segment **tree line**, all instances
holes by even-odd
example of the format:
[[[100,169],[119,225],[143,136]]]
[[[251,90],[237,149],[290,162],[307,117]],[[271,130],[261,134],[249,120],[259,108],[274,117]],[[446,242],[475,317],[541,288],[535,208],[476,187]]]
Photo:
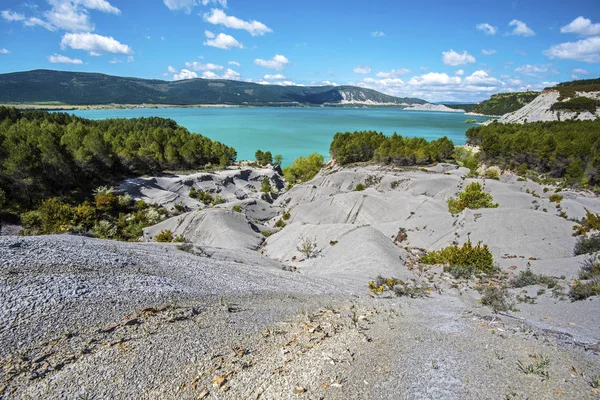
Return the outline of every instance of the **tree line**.
[[[330,147],[330,155],[341,165],[358,162],[366,162],[371,161],[401,166],[416,165],[425,165],[450,159],[454,148],[452,141],[445,137],[429,142],[422,138],[414,138],[404,137],[395,133],[389,137],[375,131],[356,131],[356,132],[336,133]]]
[[[480,160],[490,163],[494,163],[510,169],[526,170],[530,168],[542,173],[546,173],[555,178],[565,178],[568,184],[596,186],[600,185],[600,119],[591,121],[567,121],[539,122],[523,124],[503,124],[495,122],[485,126],[480,126],[469,129],[466,134],[468,142],[481,147]]]
[[[171,169],[197,169],[210,164],[228,165],[236,160],[236,151],[232,148],[198,134],[193,134],[172,120],[157,117],[130,119],[89,120],[64,113],[52,113],[38,110],[20,111],[15,108],[0,107],[0,189],[4,192],[8,206],[30,208],[43,199],[53,196],[71,196],[80,193],[88,194],[94,188],[125,176],[136,176],[160,172]]]

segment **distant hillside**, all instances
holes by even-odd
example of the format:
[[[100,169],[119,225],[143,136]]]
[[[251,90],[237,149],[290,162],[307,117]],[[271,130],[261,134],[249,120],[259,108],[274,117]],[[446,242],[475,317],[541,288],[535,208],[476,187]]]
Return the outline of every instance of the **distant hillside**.
[[[592,120],[594,120],[600,117],[600,79],[590,79],[561,83],[553,87],[545,89],[535,100],[516,111],[505,115],[498,122],[507,123],[520,123],[542,121]]]
[[[45,103],[52,102],[71,105],[138,104],[198,105],[203,104],[252,105],[290,105],[295,104],[318,105],[328,104],[335,105],[353,104],[370,105],[391,105],[424,104],[424,100],[413,98],[397,98],[369,89],[350,86],[332,86],[310,87],[269,85],[227,80],[197,79],[178,81],[166,81],[112,76],[96,73],[69,72],[46,70],[34,70],[34,71],[0,74],[0,103]]]
[[[536,98],[541,93],[532,91],[526,92],[500,93],[491,96],[490,99],[484,101],[474,106],[469,112],[487,115],[494,115],[501,116],[507,113],[513,112],[528,104]]]

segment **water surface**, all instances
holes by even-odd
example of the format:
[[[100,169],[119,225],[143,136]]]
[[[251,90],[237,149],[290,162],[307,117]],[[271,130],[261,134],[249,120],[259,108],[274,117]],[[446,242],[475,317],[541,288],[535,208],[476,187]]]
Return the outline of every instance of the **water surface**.
[[[316,108],[187,108],[140,109],[88,110],[69,111],[76,115],[90,119],[131,118],[157,116],[174,120],[191,131],[224,143],[235,148],[238,154],[238,160],[253,159],[256,149],[284,155],[284,165],[288,165],[297,157],[317,152],[328,158],[330,144],[336,132],[363,130],[374,130],[389,135],[396,133],[410,137],[423,137],[429,141],[446,136],[457,145],[465,144],[465,131],[475,125],[465,123],[465,119],[474,119],[482,123],[488,117],[467,116],[462,113],[454,113],[410,111],[394,108],[377,109],[369,108]]]

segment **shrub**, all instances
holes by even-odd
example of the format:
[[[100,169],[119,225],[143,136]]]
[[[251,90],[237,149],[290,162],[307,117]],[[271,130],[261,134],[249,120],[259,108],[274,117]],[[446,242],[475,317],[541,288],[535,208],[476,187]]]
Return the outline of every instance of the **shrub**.
[[[221,204],[225,202],[225,200],[221,195],[217,194],[215,194],[212,199],[212,204],[215,205]]]
[[[521,176],[525,176],[527,174],[528,168],[529,170],[528,164],[524,163],[523,163],[521,164],[520,164],[517,170],[517,175]]]
[[[242,207],[239,205],[235,205],[232,207],[232,211],[240,213],[242,212]]]
[[[65,203],[57,197],[53,197],[43,201],[37,210],[23,214],[21,218],[26,234],[48,234],[57,233],[65,231],[63,228],[70,226],[75,215],[73,210],[70,205]]]
[[[289,212],[285,212],[282,216],[282,218],[284,221],[288,221],[291,217],[290,213]]]
[[[574,226],[573,228],[575,231],[574,236],[583,235],[592,230],[600,230],[600,214],[595,214],[591,212],[586,208],[586,215],[578,226]]]
[[[576,243],[574,250],[574,255],[591,254],[600,251],[600,235],[595,235],[588,238],[584,236],[579,238]]]
[[[474,182],[467,186],[464,192],[461,192],[458,199],[452,199],[448,200],[448,209],[453,214],[457,214],[461,212],[466,208],[472,209],[487,208],[494,208],[498,207],[498,203],[493,203],[493,199],[490,194],[483,192],[481,184]]]
[[[197,189],[196,191],[195,187],[191,187],[189,191],[188,196],[192,198],[196,198],[197,196]]]
[[[170,230],[160,230],[162,231],[158,234],[157,234],[155,238],[156,242],[172,242],[174,238],[173,236],[173,232]]]
[[[268,238],[269,237],[273,234],[273,232],[266,230],[265,231],[261,231],[261,234],[266,237]]]
[[[499,180],[500,179],[500,175],[499,171],[495,168],[488,168],[485,173],[485,177],[489,179]]]
[[[315,237],[312,241],[308,238],[303,236],[302,235],[300,239],[301,241],[297,249],[298,251],[303,254],[306,258],[310,258],[314,255],[315,255],[317,248],[316,238]]]
[[[271,185],[270,180],[268,177],[264,177],[261,183],[261,187],[260,191],[267,194],[272,192],[273,190],[272,186]]]
[[[286,224],[282,219],[280,219],[275,223],[275,227],[279,228],[283,228],[287,225]]]
[[[482,296],[480,300],[481,304],[490,307],[494,313],[504,312],[511,311],[515,311],[514,306],[509,300],[508,291],[504,288],[489,285],[482,288]]]
[[[117,233],[117,228],[114,224],[109,221],[105,220],[101,220],[96,223],[92,229],[93,236],[103,239],[111,239],[115,237]]]
[[[185,243],[186,241],[184,235],[178,235],[180,236],[176,236],[173,240],[174,243]]]
[[[285,168],[283,171],[284,176],[288,182],[293,184],[296,183],[310,181],[319,172],[323,164],[324,160],[323,156],[317,153],[313,153],[307,157],[299,157],[294,160],[291,166]]]
[[[355,191],[364,191],[366,188],[364,184],[360,183],[355,187]]]
[[[461,248],[454,245],[443,249],[431,252],[421,258],[420,261],[425,264],[447,264],[445,269],[456,277],[467,278],[471,276],[475,273],[484,273],[488,274],[493,273],[496,269],[494,263],[493,256],[487,245],[482,245],[480,241],[475,247],[469,239]]]
[[[369,282],[369,290],[374,294],[380,294],[387,290],[392,291],[397,297],[407,296],[413,298],[427,297],[432,290],[426,283],[417,283],[416,281],[406,282],[396,278],[385,278],[381,276],[378,276],[375,281]]]
[[[600,295],[600,276],[591,280],[584,282],[580,280],[576,280],[571,288],[569,293],[569,297],[574,301],[587,299],[592,296]]]
[[[550,196],[549,197],[549,201],[552,202],[559,203],[563,200],[563,196],[555,193]]]
[[[586,280],[595,278],[600,276],[600,254],[596,254],[588,257],[583,262],[579,274],[580,279]]]
[[[265,165],[272,164],[273,160],[272,153],[269,151],[264,152],[258,149],[255,153],[255,157],[257,162],[261,165]]]
[[[551,277],[544,275],[538,275],[534,273],[529,269],[524,271],[520,271],[518,276],[513,277],[510,282],[510,285],[515,288],[520,288],[533,285],[540,284],[545,284],[548,288],[552,288],[557,285],[557,280]]]

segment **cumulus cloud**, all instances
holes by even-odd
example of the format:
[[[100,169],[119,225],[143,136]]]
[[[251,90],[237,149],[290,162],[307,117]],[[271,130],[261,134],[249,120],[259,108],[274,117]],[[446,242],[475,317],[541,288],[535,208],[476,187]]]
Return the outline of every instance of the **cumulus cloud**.
[[[185,65],[187,69],[194,71],[208,71],[223,70],[224,68],[223,66],[211,63],[207,63],[205,64],[194,61],[195,62],[186,62]]]
[[[272,29],[260,22],[255,20],[249,21],[245,21],[233,16],[228,16],[223,10],[217,9],[212,9],[210,13],[204,14],[204,19],[205,21],[215,25],[221,25],[233,29],[239,29],[248,31],[253,36],[258,36],[263,35],[266,33],[272,32]]]
[[[60,45],[62,49],[69,47],[73,49],[88,51],[92,55],[98,55],[106,53],[131,55],[133,51],[129,46],[121,43],[113,38],[90,33],[67,33],[62,38]]]
[[[222,33],[221,33],[216,36],[210,31],[206,31],[205,34],[208,40],[203,42],[204,45],[218,48],[222,49],[241,48],[245,47],[232,36]]]
[[[74,64],[76,65],[83,64],[83,61],[80,59],[73,59],[56,53],[52,55],[47,57],[49,62],[54,63]]]
[[[465,85],[478,87],[485,86],[489,86],[498,87],[503,85],[503,83],[495,78],[491,76],[486,72],[482,70],[474,71],[470,76],[464,78],[463,82]]]
[[[89,16],[88,10],[93,10],[118,15],[122,12],[105,0],[47,0],[51,8],[43,13],[44,20],[38,17],[27,17],[24,15],[7,10],[1,11],[0,16],[4,19],[10,21],[20,21],[26,26],[31,27],[40,26],[50,31],[63,30],[74,32],[92,32],[95,28]]]
[[[446,52],[443,52],[442,60],[445,65],[454,66],[465,65],[469,63],[476,63],[476,59],[466,51],[459,53],[452,49]]]
[[[482,49],[482,51],[481,51],[483,55],[492,55],[496,53],[496,50],[491,49],[491,50]]]
[[[221,77],[221,79],[234,80],[238,80],[241,78],[241,74],[231,69],[227,69]]]
[[[429,86],[455,84],[460,84],[462,81],[460,77],[451,77],[445,73],[439,73],[431,72],[420,76],[416,76],[410,79],[408,82],[409,85],[418,86],[428,85]]]
[[[373,31],[375,32],[371,32],[371,36],[374,37],[384,37],[387,35],[382,31]]]
[[[542,52],[551,59],[559,59],[579,61],[589,63],[600,63],[600,37],[591,37],[589,38],[583,39],[576,42],[570,42],[554,45]]]
[[[0,17],[8,21],[22,21],[26,19],[26,17],[22,14],[17,13],[9,10],[5,10],[1,12],[0,13]]]
[[[593,36],[600,35],[600,23],[592,23],[591,20],[580,16],[567,25],[561,28],[561,33],[574,33],[583,36]]]
[[[353,71],[354,73],[359,74],[370,74],[371,72],[371,67],[369,66],[358,66],[353,69]]]
[[[186,69],[183,69],[177,73],[174,74],[173,79],[173,80],[177,81],[181,80],[192,79],[198,78],[198,77],[197,73]]]
[[[284,75],[280,74],[276,74],[274,75],[266,74],[263,79],[268,80],[283,80],[287,79]]]
[[[398,69],[393,69],[389,71],[381,71],[377,73],[376,74],[377,77],[385,79],[386,78],[396,78],[394,77],[405,75],[411,72],[411,70],[404,68],[400,68]]]
[[[465,70],[460,69],[458,70],[454,73],[458,76],[463,76],[465,72],[463,71]]]
[[[163,0],[164,4],[172,11],[184,10],[188,14],[192,13],[193,8],[200,4],[200,3],[205,6],[209,4],[219,4],[222,8],[227,8],[227,0],[203,0],[199,1],[195,0]]]
[[[0,50],[0,54],[7,55],[5,54],[10,54],[10,51],[9,50],[5,48],[1,48]]]
[[[515,71],[520,73],[534,77],[539,77],[539,73],[559,73],[551,64],[537,65],[526,64],[522,66],[515,68]]]
[[[530,36],[534,36],[535,34],[536,33],[523,22],[515,19],[508,24],[509,28],[514,26],[514,28],[510,34],[512,35],[523,36],[527,37]]]
[[[496,34],[497,30],[497,27],[495,27],[487,23],[483,23],[476,25],[476,27],[477,29],[482,31],[487,35],[492,35]]]
[[[285,56],[277,54],[273,58],[269,60],[259,59],[255,59],[254,63],[262,67],[274,69],[279,71],[280,70],[287,66],[290,62]]]
[[[241,67],[241,64],[239,62],[235,61],[229,61],[228,63],[229,65],[233,65],[237,67]]]

